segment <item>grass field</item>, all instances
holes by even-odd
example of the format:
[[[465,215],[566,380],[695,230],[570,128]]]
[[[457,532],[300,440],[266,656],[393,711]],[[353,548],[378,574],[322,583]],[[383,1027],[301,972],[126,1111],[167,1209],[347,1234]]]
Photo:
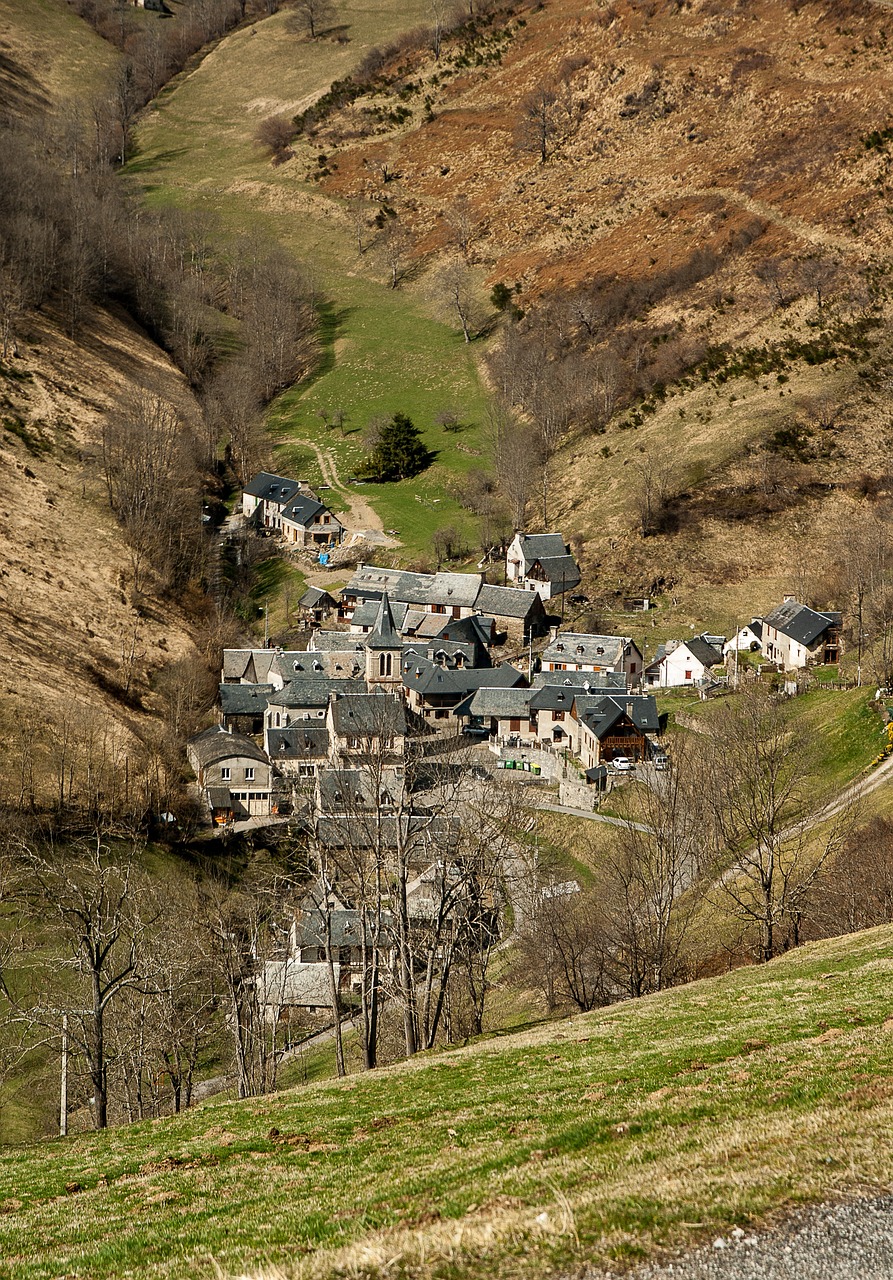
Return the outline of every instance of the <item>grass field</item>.
[[[179,1118],[3,1153],[0,1157],[0,1236],[6,1277],[212,1276],[275,1264],[301,1275],[409,1275],[532,1277],[597,1258],[633,1258],[741,1224],[752,1225],[774,1209],[841,1190],[875,1188],[893,1178],[889,997],[893,927],[802,948],[778,961],[619,1006],[338,1083],[317,1084],[269,1098],[205,1105]]]
[[[35,110],[42,106],[71,112],[73,103],[83,104],[84,123],[89,119],[89,98],[116,63],[119,55],[73,12],[63,0],[0,0],[0,32],[4,48],[14,53],[5,55],[2,95],[3,107],[19,110],[27,117],[33,118]]]
[[[285,469],[291,462],[291,441],[309,440],[331,453],[341,479],[347,479],[362,457],[361,432],[372,418],[406,412],[424,432],[426,444],[437,456],[434,465],[414,481],[363,488],[386,528],[396,528],[408,556],[429,552],[435,528],[454,523],[472,535],[471,521],[453,498],[454,477],[487,460],[483,427],[487,400],[478,376],[474,351],[437,314],[423,285],[389,289],[373,251],[358,254],[347,213],[304,179],[309,154],[274,169],[252,141],[258,122],[268,114],[293,114],[350,69],[373,43],[380,43],[423,20],[425,4],[382,0],[377,4],[347,3],[339,12],[349,43],[301,40],[286,31],[285,12],[229,36],[193,71],[167,88],[138,131],[138,150],[128,169],[152,204],[214,211],[224,237],[253,233],[283,245],[299,259],[320,291],[322,358],[316,372],[307,382],[285,393],[270,409],[270,427]],[[456,412],[466,427],[453,437],[434,425],[441,409]],[[345,432],[327,430],[315,411],[321,407],[346,413]],[[322,478],[314,459],[305,470],[310,481]]]

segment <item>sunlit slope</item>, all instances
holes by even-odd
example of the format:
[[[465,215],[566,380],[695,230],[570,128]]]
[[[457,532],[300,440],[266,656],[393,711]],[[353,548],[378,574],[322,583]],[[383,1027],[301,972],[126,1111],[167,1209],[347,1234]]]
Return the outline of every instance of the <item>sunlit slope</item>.
[[[893,1174],[890,992],[893,926],[804,948],[773,963],[365,1076],[245,1102],[209,1104],[180,1117],[41,1147],[7,1151],[0,1159],[0,1237],[7,1276],[172,1276],[234,1273],[274,1263],[300,1275],[380,1274],[398,1257],[404,1275],[535,1276],[590,1260],[634,1255],[757,1219],[771,1209],[844,1189],[887,1184]]]

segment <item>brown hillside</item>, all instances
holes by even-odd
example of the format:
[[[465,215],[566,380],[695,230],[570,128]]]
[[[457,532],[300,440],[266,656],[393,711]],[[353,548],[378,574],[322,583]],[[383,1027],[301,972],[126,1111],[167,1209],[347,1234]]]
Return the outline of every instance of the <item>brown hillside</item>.
[[[153,710],[152,673],[191,650],[192,642],[184,613],[170,602],[145,599],[134,608],[128,587],[131,577],[127,548],[108,507],[96,446],[101,416],[131,388],[150,387],[188,412],[189,397],[181,377],[162,353],[125,318],[98,310],[89,331],[74,344],[49,319],[37,318],[29,324],[29,339],[0,373],[0,463],[6,481],[0,511],[0,650],[4,655],[0,708],[5,733],[34,732],[50,717],[80,718],[88,707],[106,723],[125,731],[138,728]]]
[[[487,282],[521,283],[527,325],[540,325],[554,351],[578,346],[582,329],[561,298],[586,283],[670,281],[645,308],[621,319],[670,393],[642,414],[617,413],[603,432],[575,431],[554,460],[552,522],[584,536],[588,587],[603,596],[666,584],[669,625],[727,625],[749,609],[764,609],[783,589],[822,596],[825,548],[887,488],[888,457],[885,325],[873,327],[867,341],[815,364],[797,354],[772,370],[722,379],[674,381],[680,368],[720,343],[731,351],[812,340],[817,332],[816,296],[805,282],[814,263],[832,274],[836,322],[846,325],[863,312],[870,288],[886,309],[883,278],[889,236],[888,143],[866,148],[865,137],[890,124],[888,88],[893,67],[893,22],[888,8],[858,3],[818,4],[761,0],[741,5],[615,2],[584,13],[571,0],[558,0],[494,23],[511,34],[498,65],[458,69],[454,45],[438,67],[428,53],[400,54],[398,78],[385,102],[410,104],[414,121],[389,129],[382,124],[381,95],[360,100],[326,121],[313,146],[328,156],[324,189],[339,197],[361,195],[390,204],[412,228],[421,255],[450,250],[450,214],[461,197],[467,199],[479,224],[467,257]],[[664,458],[679,500],[669,529],[643,540],[637,529],[636,499],[644,458]],[[562,110],[546,164],[516,144],[523,99],[542,84],[553,89]],[[794,285],[783,309],[757,271],[777,262]],[[805,425],[804,449],[766,453],[768,435]],[[815,399],[834,401],[836,422],[826,431],[812,422]],[[656,344],[668,337],[679,358],[665,375]],[[705,251],[713,262],[706,274],[691,267]],[[422,119],[422,94],[431,97],[434,119]]]

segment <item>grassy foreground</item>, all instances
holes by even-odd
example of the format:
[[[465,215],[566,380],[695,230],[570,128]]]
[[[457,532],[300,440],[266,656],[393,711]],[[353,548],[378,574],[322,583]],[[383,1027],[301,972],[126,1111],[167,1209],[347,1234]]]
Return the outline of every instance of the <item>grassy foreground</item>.
[[[8,1277],[220,1275],[275,1265],[299,1276],[351,1275],[536,1276],[586,1260],[634,1258],[832,1191],[889,1184],[893,1176],[893,1020],[890,1016],[893,926],[813,945],[764,967],[748,969],[642,1000],[359,1077],[240,1103],[209,1103],[182,1117],[42,1146],[7,1150],[0,1157],[0,1269]]]

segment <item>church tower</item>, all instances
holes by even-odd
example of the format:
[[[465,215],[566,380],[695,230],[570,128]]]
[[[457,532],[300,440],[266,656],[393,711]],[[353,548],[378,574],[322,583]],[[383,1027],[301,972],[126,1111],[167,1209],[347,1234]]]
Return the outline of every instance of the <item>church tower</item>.
[[[402,685],[402,642],[396,627],[387,592],[382,597],[374,627],[365,639],[366,663],[365,679],[369,686],[396,689]]]

